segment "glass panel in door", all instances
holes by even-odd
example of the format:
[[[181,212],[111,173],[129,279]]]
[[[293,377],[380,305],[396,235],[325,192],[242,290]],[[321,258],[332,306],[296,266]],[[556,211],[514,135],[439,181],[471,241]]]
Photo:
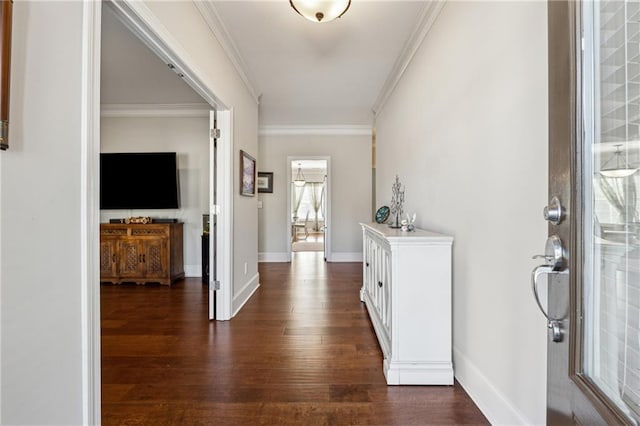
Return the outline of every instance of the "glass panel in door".
[[[610,405],[634,423],[640,416],[640,225],[638,214],[638,194],[640,155],[640,3],[636,1],[583,2],[584,41],[585,45],[584,84],[584,114],[585,124],[581,163],[583,167],[582,270],[582,292],[583,320],[581,329],[583,345],[579,354],[583,375],[597,387],[609,400]]]

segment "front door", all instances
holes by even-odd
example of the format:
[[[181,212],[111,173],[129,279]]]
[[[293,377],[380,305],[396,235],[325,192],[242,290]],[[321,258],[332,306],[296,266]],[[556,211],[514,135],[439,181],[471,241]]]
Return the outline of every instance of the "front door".
[[[532,273],[532,282],[537,301],[545,274],[548,279],[548,304],[538,302],[547,317],[549,326],[547,418],[548,424],[636,424],[640,418],[640,226],[637,204],[640,157],[640,3],[633,1],[605,1],[598,2],[548,1],[549,109],[549,204],[545,210],[549,231],[543,263]]]

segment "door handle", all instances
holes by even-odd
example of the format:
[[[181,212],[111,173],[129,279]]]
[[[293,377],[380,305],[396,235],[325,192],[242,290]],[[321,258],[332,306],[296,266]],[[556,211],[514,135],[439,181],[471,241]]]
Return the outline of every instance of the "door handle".
[[[540,310],[547,320],[547,326],[551,331],[552,338],[553,342],[561,342],[564,336],[563,325],[564,318],[559,318],[551,317],[542,305],[540,301],[537,287],[538,279],[541,275],[558,274],[568,274],[568,270],[566,266],[565,251],[561,239],[556,235],[551,235],[547,240],[545,246],[545,255],[534,255],[532,259],[543,258],[546,263],[535,267],[532,271],[531,276],[531,285],[535,300]]]
[[[554,264],[544,264],[536,266],[532,271],[531,276],[531,285],[535,300],[538,307],[547,320],[547,326],[551,333],[553,342],[562,342],[564,335],[563,324],[564,318],[556,318],[549,315],[542,305],[540,301],[537,287],[538,279],[541,275],[556,274],[567,274],[568,270],[559,271],[554,269]]]

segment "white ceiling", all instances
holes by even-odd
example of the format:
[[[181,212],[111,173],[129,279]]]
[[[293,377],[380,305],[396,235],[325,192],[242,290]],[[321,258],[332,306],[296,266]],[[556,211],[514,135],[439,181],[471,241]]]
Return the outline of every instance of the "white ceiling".
[[[418,20],[428,3],[424,1],[353,1],[349,10],[342,18],[329,23],[315,24],[298,15],[286,1],[215,1],[211,3],[244,66],[244,71],[255,93],[260,94],[260,125],[366,125],[372,122],[372,108],[405,45],[419,24]],[[116,19],[106,6],[103,10],[102,81],[102,104],[179,104],[204,102],[200,97]]]
[[[205,101],[132,33],[117,19],[109,7],[103,7],[102,19],[101,74],[101,104],[183,104],[204,103]]]
[[[425,6],[425,1],[364,1],[354,0],[344,16],[332,22],[317,24],[309,21],[297,14],[286,1],[212,1],[216,10],[247,68],[247,75],[255,87],[256,92],[262,94],[260,105],[260,125],[333,124],[372,124],[372,107],[405,43],[416,26],[418,17]]]

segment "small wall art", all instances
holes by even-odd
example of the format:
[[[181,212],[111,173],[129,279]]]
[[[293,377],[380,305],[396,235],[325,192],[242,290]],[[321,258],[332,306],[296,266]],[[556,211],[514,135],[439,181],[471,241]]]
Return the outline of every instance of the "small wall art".
[[[240,194],[244,196],[254,196],[256,192],[256,159],[242,150],[240,150]]]
[[[257,184],[258,192],[261,193],[273,193],[273,172],[258,172]]]

